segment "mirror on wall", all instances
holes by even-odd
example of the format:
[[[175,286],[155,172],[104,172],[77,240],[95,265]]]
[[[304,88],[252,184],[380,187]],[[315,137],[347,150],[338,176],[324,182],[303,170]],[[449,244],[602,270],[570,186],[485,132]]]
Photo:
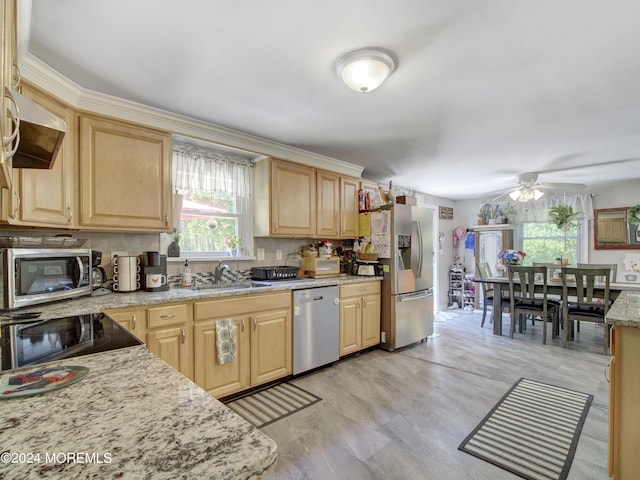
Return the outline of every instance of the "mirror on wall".
[[[594,211],[594,249],[598,250],[607,249],[640,249],[640,224],[628,222],[628,207],[621,208],[600,209]]]

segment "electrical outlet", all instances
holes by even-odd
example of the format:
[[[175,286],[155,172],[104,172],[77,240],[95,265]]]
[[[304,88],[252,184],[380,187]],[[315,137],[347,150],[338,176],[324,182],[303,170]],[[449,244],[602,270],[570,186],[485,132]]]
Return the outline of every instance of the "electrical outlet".
[[[276,260],[282,260],[282,250],[278,249],[276,251]]]
[[[259,261],[263,261],[265,258],[265,252],[264,248],[258,248],[257,251],[257,260]]]
[[[381,334],[381,343],[386,343],[386,332],[382,331]]]

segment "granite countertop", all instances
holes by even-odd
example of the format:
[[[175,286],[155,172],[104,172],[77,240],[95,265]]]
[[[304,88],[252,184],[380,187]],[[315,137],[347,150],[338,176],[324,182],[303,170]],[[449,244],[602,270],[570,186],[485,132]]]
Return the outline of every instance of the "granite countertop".
[[[274,281],[272,285],[247,288],[250,282],[246,282],[239,288],[228,287],[197,290],[189,288],[175,288],[162,292],[155,292],[137,291],[129,293],[110,293],[99,296],[89,296],[68,300],[22,308],[16,311],[23,312],[41,312],[39,320],[84,314],[97,313],[108,309],[143,306],[176,302],[186,302],[241,295],[250,295],[278,291],[282,291],[373,281],[380,281],[382,277],[354,276],[345,276],[316,279],[304,279],[288,281]]]
[[[606,316],[606,322],[611,325],[638,328],[640,328],[640,293],[633,291],[622,291],[609,310]]]
[[[0,400],[0,477],[4,479],[34,479],[51,478],[84,479],[89,478],[218,479],[246,479],[263,473],[276,462],[276,443],[142,346],[137,346],[109,352],[73,358],[50,363],[89,367],[88,375],[75,384],[39,395]],[[14,455],[17,463],[7,463],[7,452]],[[54,462],[44,462],[47,454],[56,458]],[[18,454],[27,454],[20,463]]]

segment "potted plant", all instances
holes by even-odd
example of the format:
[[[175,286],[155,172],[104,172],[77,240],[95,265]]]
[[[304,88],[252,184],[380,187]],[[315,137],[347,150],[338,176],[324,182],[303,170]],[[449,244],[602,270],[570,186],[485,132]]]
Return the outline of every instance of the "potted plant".
[[[478,220],[478,225],[485,225],[491,216],[493,212],[490,204],[482,204],[478,213],[477,212]]]
[[[636,224],[640,224],[640,204],[629,208],[627,213],[628,221],[629,223]]]
[[[549,213],[549,220],[559,229],[563,231],[564,241],[564,250],[566,253],[567,245],[567,231],[572,227],[576,225],[575,220],[579,212],[575,212],[572,206],[560,204],[550,208]]]
[[[227,235],[224,239],[224,244],[229,250],[231,257],[235,257],[239,256],[239,249],[242,244],[242,240],[238,237],[234,235]]]
[[[510,219],[512,222],[516,217],[518,212],[514,205],[510,203],[506,203],[508,204],[502,209],[503,223],[509,223]]]

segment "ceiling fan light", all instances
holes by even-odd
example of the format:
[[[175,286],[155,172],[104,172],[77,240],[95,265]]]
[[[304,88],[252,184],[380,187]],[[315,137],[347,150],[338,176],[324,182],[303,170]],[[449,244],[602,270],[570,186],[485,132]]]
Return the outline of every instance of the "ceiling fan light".
[[[517,201],[518,201],[521,195],[521,193],[520,188],[509,193],[509,196],[512,200]]]
[[[544,193],[536,189],[534,189],[533,194],[533,199],[536,200],[540,199],[544,194]]]
[[[335,66],[336,73],[339,75],[348,87],[357,92],[366,93],[378,88],[396,68],[396,62],[392,55],[383,51],[375,49],[363,49],[350,52],[342,56],[336,61]]]

